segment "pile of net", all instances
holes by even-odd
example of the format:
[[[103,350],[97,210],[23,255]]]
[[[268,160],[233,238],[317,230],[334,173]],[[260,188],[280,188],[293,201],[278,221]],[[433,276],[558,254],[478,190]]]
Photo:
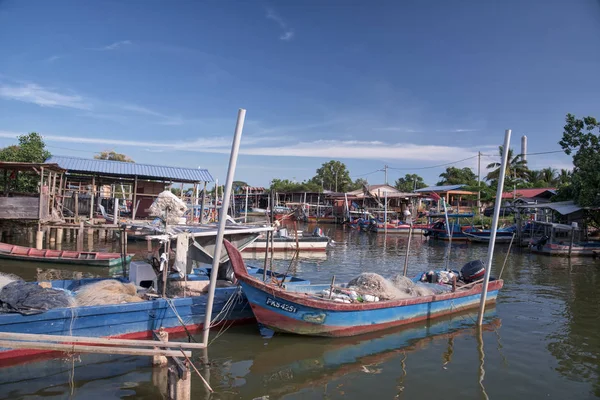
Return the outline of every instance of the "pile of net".
[[[396,300],[422,296],[428,296],[443,292],[445,289],[434,287],[439,285],[424,284],[419,282],[416,283],[410,279],[401,275],[396,275],[389,279],[375,273],[363,273],[349,282],[344,288],[334,288],[333,293],[329,290],[324,290],[322,296],[337,302],[349,303],[360,302],[374,302],[390,300]]]
[[[0,313],[19,313],[25,315],[41,313],[54,308],[73,307],[75,303],[73,298],[69,292],[64,290],[44,287],[35,282],[25,282],[18,277],[4,274],[0,274]]]
[[[110,279],[88,284],[79,288],[75,294],[75,299],[78,306],[86,306],[103,305],[127,303],[138,302],[144,301],[137,293],[137,287],[132,283],[123,283],[117,280]]]
[[[178,224],[180,219],[184,214],[187,209],[185,202],[183,201],[170,191],[167,190],[160,193],[156,199],[149,208],[149,212],[151,216],[159,217],[164,220],[166,214],[167,217],[166,223],[170,224]]]

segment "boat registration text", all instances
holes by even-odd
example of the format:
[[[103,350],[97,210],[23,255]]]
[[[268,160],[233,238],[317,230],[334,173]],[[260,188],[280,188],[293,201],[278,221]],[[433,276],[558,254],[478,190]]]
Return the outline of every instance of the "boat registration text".
[[[269,297],[267,297],[266,302],[267,305],[274,308],[278,308],[291,313],[296,313],[297,311],[296,307],[295,307],[291,305],[279,302]]]

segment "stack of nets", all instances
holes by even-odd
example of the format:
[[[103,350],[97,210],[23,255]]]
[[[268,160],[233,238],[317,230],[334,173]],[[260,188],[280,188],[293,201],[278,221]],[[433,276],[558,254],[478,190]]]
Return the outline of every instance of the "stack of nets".
[[[76,292],[75,297],[77,305],[82,306],[89,306],[128,303],[145,301],[141,297],[137,295],[137,290],[135,285],[132,283],[125,284],[117,280],[104,280],[83,286]]]
[[[410,279],[401,275],[396,275],[389,280],[378,274],[374,273],[363,273],[347,283],[348,288],[360,293],[367,293],[379,297],[380,300],[394,300],[420,296],[427,296],[435,294],[432,290],[423,285],[416,284]]]
[[[167,224],[178,224],[180,219],[184,214],[187,209],[186,203],[179,198],[170,191],[162,191],[149,208],[149,212],[151,216],[159,217],[164,219],[166,213],[167,215]]]
[[[9,274],[0,274],[0,313],[20,313],[24,315],[37,314],[51,309],[58,308],[71,307],[75,305],[74,299],[68,291],[53,288],[33,282],[26,282],[17,276]]]

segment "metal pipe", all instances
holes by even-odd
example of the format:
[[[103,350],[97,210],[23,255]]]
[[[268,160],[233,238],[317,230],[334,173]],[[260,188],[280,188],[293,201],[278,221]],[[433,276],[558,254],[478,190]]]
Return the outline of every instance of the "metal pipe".
[[[504,148],[496,195],[496,199],[490,236],[487,259],[487,264],[484,279],[480,302],[478,318],[478,325],[482,326],[483,317],[487,295],[489,279],[491,271],[494,248],[499,217],[502,200],[502,196],[506,172],[506,166],[508,161],[508,157],[511,133],[511,130],[506,130],[503,148]]]
[[[246,109],[239,109],[235,131],[232,145],[224,194],[219,221],[217,236],[213,258],[208,297],[206,309],[206,313],[203,331],[203,343],[208,344],[210,327],[212,316],[212,311],[218,271],[221,257],[221,253],[223,244],[224,234],[227,219],[225,214],[228,208],[228,203],[230,198],[233,180],[235,172],[242,133],[246,113]]]
[[[403,276],[407,276],[408,263],[410,248],[412,235],[413,233],[413,226],[412,222],[411,222],[409,230],[409,234],[408,238],[404,267]]]

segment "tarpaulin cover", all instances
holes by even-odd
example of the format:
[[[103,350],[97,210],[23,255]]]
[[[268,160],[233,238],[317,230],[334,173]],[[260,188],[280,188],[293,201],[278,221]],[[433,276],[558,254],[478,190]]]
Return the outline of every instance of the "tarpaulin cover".
[[[73,299],[66,291],[41,287],[35,282],[15,281],[4,286],[0,292],[0,313],[19,313],[26,315],[41,313],[50,309],[56,308],[69,307],[73,304]]]

